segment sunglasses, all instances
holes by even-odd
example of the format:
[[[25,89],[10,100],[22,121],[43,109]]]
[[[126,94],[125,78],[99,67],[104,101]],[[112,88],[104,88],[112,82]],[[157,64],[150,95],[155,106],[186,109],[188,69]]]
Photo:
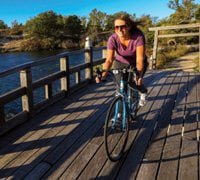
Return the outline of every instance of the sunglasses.
[[[125,25],[117,26],[117,24],[114,28],[117,30],[122,29],[123,30],[127,28],[127,26]]]

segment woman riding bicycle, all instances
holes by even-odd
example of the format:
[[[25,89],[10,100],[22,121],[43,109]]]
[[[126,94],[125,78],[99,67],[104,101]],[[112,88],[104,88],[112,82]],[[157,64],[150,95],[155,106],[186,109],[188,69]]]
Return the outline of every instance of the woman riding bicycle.
[[[105,70],[109,70],[113,65],[113,69],[121,69],[129,67],[129,66],[136,67],[138,72],[138,76],[136,80],[136,85],[137,83],[138,88],[141,92],[141,97],[145,97],[147,92],[146,88],[144,86],[143,81],[143,77],[148,65],[147,60],[145,53],[145,39],[143,34],[137,27],[137,23],[136,23],[126,14],[120,14],[114,21],[114,28],[115,32],[109,37],[107,44],[107,55],[105,63],[103,65],[103,69]],[[96,82],[99,82],[107,76],[107,72],[103,72],[102,77],[101,79],[97,78],[96,77]],[[142,107],[144,104],[144,100],[141,99],[140,103],[139,103]],[[120,81],[119,77],[116,77],[117,81]]]

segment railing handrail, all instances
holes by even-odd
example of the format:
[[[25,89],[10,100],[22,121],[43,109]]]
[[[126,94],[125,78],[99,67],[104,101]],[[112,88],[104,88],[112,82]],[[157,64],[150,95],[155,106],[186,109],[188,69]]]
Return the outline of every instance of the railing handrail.
[[[87,49],[80,49],[82,50],[78,50],[69,52],[60,53],[56,55],[51,56],[37,60],[38,61],[30,61],[30,62],[15,66],[15,67],[0,72],[0,78],[4,77],[17,72],[24,69],[34,67],[39,65],[44,64],[50,61],[56,60],[58,58],[62,58],[67,56],[74,55],[88,51]],[[101,50],[106,48],[104,45],[103,47],[93,48],[94,52],[95,51]]]
[[[164,30],[168,30],[179,29],[192,28],[196,28],[200,27],[200,23],[195,23],[191,24],[187,24],[177,25],[165,26],[151,27],[150,26],[149,31]]]

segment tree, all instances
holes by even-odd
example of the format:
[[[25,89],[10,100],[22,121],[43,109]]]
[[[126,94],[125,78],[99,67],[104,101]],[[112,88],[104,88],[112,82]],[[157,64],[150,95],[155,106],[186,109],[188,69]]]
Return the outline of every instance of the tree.
[[[3,20],[0,20],[0,29],[7,29],[8,27],[4,22]]]
[[[11,24],[10,35],[22,35],[23,33],[23,25],[18,23],[17,20],[14,20]]]
[[[194,0],[183,0],[181,3],[180,0],[170,0],[168,6],[170,8],[176,11],[172,14],[169,17],[168,22],[171,24],[183,24],[192,22],[195,18],[195,13],[197,9],[197,4],[195,4]]]
[[[80,39],[81,34],[83,29],[83,26],[81,24],[81,20],[78,16],[74,15],[70,15],[72,16],[67,16],[63,18],[64,20],[63,19],[64,23],[64,30],[63,30],[65,35],[66,35],[73,38],[74,40],[79,41]]]
[[[195,17],[196,21],[200,22],[200,5],[198,5],[198,7],[195,13]]]
[[[52,11],[48,11],[38,15],[38,16],[28,21],[27,22],[25,25],[25,31],[29,37],[42,38],[55,38],[59,36],[61,31],[61,26],[62,28],[63,24],[62,16],[58,15]]]
[[[152,17],[149,15],[142,15],[141,17],[137,19],[138,23],[139,21],[141,25],[139,25],[140,30],[141,29],[145,36],[146,42],[147,47],[151,47],[154,41],[154,32],[148,30],[148,28],[154,26],[156,23],[157,19],[156,17]]]
[[[98,9],[94,9],[89,15],[89,20],[87,29],[87,33],[90,34],[90,35],[93,40],[94,44],[98,42],[100,39],[99,40],[99,36],[98,34],[106,29],[107,22],[107,18],[108,18],[107,14],[97,10]]]

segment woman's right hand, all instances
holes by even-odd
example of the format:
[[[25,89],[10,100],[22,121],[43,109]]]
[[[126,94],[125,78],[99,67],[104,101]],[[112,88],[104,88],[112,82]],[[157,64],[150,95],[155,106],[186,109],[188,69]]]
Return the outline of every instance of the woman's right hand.
[[[96,76],[95,79],[96,83],[99,83],[107,81],[106,80],[106,76],[102,76],[100,77]]]
[[[100,83],[101,82],[101,78],[97,77],[95,79],[96,83]]]

